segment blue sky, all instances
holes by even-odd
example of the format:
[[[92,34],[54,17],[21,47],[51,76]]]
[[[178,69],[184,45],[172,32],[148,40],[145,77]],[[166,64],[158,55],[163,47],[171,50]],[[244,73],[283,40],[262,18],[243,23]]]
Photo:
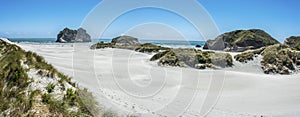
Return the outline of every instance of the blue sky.
[[[0,36],[16,38],[35,38],[46,37],[55,38],[58,32],[65,27],[74,28],[72,29],[79,28],[86,15],[102,0],[24,0],[1,0],[0,11]],[[300,14],[297,12],[300,11],[300,1],[296,0],[253,0],[249,1],[243,0],[197,0],[209,13],[213,18],[221,33],[239,29],[244,29],[257,28],[265,30],[274,37],[282,42],[287,37],[295,35],[300,35]],[[175,27],[180,26],[183,33],[188,33],[192,39],[201,38],[193,30],[190,25],[171,13],[165,11],[154,9],[141,9],[141,10],[128,13],[121,17],[119,21],[115,21],[107,31],[105,36],[108,38],[124,34],[123,29],[118,27],[128,27],[133,26],[131,22],[138,23],[138,21],[160,22],[161,23],[168,22]],[[146,29],[148,25],[140,25],[142,26],[136,29]],[[173,32],[165,30],[166,34]],[[139,20],[134,16],[139,16]],[[126,0],[120,0],[123,2]],[[144,26],[146,28],[140,28]],[[133,31],[128,31],[132,33]]]

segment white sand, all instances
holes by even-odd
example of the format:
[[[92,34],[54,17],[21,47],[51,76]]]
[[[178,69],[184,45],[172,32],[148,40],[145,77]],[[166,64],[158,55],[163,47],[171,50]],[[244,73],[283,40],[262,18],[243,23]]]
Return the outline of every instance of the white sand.
[[[47,61],[52,64],[59,70],[68,75],[74,77],[74,80],[94,93],[102,106],[125,116],[129,112],[134,112],[141,113],[142,116],[168,116],[172,117],[181,114],[185,116],[200,116],[207,111],[199,111],[202,109],[210,109],[201,106],[211,101],[205,101],[211,82],[215,85],[214,90],[210,89],[210,93],[218,94],[218,89],[223,85],[222,78],[224,78],[224,85],[220,97],[214,96],[207,98],[212,100],[217,98],[219,99],[213,109],[206,116],[226,116],[230,117],[235,116],[258,116],[262,115],[267,116],[300,116],[300,74],[289,75],[285,76],[279,75],[264,75],[260,69],[259,58],[246,64],[236,62],[234,67],[216,71],[206,70],[198,70],[189,68],[161,67],[154,62],[149,61],[150,55],[127,50],[115,49],[104,49],[93,51],[88,49],[88,44],[75,45],[69,44],[36,45],[30,44],[20,44],[22,48],[36,52],[40,55],[44,56]],[[213,101],[209,104],[214,104]]]

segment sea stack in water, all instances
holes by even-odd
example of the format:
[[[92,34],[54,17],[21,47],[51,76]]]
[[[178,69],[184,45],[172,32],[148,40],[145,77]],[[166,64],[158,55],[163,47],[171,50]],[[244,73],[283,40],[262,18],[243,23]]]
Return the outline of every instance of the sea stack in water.
[[[72,30],[68,28],[63,29],[65,30],[59,31],[61,32],[57,35],[57,39],[56,42],[67,43],[82,42],[91,42],[91,37],[87,32],[85,29],[81,28],[80,28],[77,30]]]
[[[251,29],[249,30],[239,30],[226,33],[219,36],[214,40],[208,40],[205,44],[203,48],[203,49],[218,50],[228,51],[237,52],[241,52],[252,49],[256,49],[267,46],[277,44],[279,44],[279,42],[269,35],[269,34],[262,30],[258,29]]]

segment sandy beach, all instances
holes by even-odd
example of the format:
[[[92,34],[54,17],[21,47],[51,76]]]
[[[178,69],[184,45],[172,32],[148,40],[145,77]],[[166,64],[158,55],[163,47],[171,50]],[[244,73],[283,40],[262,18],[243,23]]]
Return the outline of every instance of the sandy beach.
[[[286,75],[265,75],[260,68],[259,57],[252,61],[245,64],[234,61],[234,67],[218,70],[199,70],[190,68],[168,67],[158,66],[156,62],[149,61],[151,54],[140,53],[129,50],[107,48],[109,49],[89,50],[89,44],[29,44],[21,43],[19,44],[23,49],[32,51],[42,56],[58,70],[72,77],[80,86],[88,88],[95,95],[101,106],[107,109],[118,113],[123,116],[134,113],[143,116],[167,116],[171,117],[180,115],[192,117],[195,116],[223,116],[228,117],[243,116],[290,116],[288,117],[300,115],[300,90],[299,86],[300,82],[300,74]],[[218,99],[216,103],[212,102],[213,107],[209,112],[205,111],[210,109],[205,106],[208,99],[214,100],[214,98]],[[210,98],[206,96],[209,91],[219,95]],[[210,90],[213,85],[217,87],[216,91]]]

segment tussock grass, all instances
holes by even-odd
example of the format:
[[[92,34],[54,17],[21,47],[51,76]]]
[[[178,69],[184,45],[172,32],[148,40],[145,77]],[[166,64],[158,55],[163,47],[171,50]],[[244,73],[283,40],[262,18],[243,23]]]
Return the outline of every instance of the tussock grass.
[[[40,56],[33,52],[26,52],[16,45],[10,44],[0,40],[0,101],[0,116],[30,116],[34,113],[30,113],[30,111],[34,105],[39,102],[34,98],[41,97],[41,103],[46,104],[48,109],[53,116],[57,115],[68,116],[97,116],[90,112],[90,107],[95,107],[94,111],[98,110],[96,101],[90,92],[89,94],[87,90],[82,91],[77,87],[75,83],[71,81],[71,78],[59,72],[51,65],[46,62],[43,57]],[[46,87],[47,93],[43,93],[38,90],[32,91],[28,89],[29,84],[33,81],[27,74],[30,69],[39,70],[38,74],[42,76],[47,76],[48,78],[52,78],[56,77],[59,78],[59,85],[64,86],[64,83],[68,83],[72,85],[76,90],[70,89],[62,89],[67,91],[63,100],[58,100],[54,99],[51,93],[54,89],[56,84],[50,84]],[[79,91],[87,97],[85,100],[81,100],[85,98],[80,98]],[[79,108],[75,111],[70,111],[69,108]],[[84,103],[92,102],[88,105]],[[29,66],[24,68],[24,65]]]

